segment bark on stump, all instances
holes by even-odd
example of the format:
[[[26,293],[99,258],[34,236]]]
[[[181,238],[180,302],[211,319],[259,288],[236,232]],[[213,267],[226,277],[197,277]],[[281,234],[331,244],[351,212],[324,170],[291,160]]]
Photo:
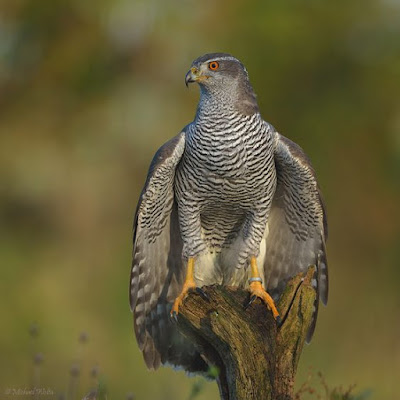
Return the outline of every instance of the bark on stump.
[[[206,301],[196,294],[189,295],[181,307],[178,320],[178,329],[193,342],[210,365],[216,366],[219,370],[217,380],[222,400],[288,400],[293,399],[294,380],[298,363],[312,315],[316,294],[311,285],[315,267],[310,267],[306,274],[299,274],[289,282],[277,305],[282,319],[281,327],[278,327],[271,313],[258,299],[247,309],[243,308],[249,302],[249,291],[231,287],[216,286],[202,287],[211,301]]]

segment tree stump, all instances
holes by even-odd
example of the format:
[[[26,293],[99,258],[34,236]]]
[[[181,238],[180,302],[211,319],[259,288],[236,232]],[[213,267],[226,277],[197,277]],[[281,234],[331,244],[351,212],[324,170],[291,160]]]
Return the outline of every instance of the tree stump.
[[[202,287],[211,301],[206,301],[196,294],[189,295],[181,307],[178,320],[178,329],[193,342],[210,366],[216,366],[219,371],[217,380],[222,400],[288,400],[293,399],[294,380],[299,359],[311,320],[316,293],[310,284],[316,267],[310,267],[307,273],[298,275],[289,282],[277,305],[282,321],[279,328],[272,314],[260,300],[256,300],[249,308],[244,309],[249,300],[249,291],[232,287],[216,286]]]

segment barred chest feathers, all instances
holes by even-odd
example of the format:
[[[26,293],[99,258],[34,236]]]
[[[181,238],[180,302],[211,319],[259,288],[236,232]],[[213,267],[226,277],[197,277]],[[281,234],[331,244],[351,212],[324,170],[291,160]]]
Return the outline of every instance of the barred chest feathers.
[[[198,266],[196,277],[203,284],[222,283],[243,286],[247,281],[247,269],[241,268],[248,264],[248,252],[242,252],[243,248],[251,247],[254,254],[260,254],[261,241],[265,231],[269,212],[276,185],[276,174],[273,153],[273,127],[263,121],[258,112],[249,116],[233,113],[228,116],[207,119],[198,117],[187,131],[185,151],[177,171],[175,190],[177,197],[180,215],[185,215],[181,229],[185,234],[195,226],[200,217],[201,234],[192,233],[189,245],[183,249],[197,254]],[[250,226],[257,224],[257,232],[249,232]],[[244,245],[247,235],[251,243]]]
[[[263,200],[267,191],[271,191],[275,177],[275,170],[273,158],[273,128],[263,121],[259,113],[247,116],[236,113],[232,113],[231,115],[217,118],[200,117],[190,125],[187,134],[186,148],[178,174],[193,176],[197,179],[189,179],[193,191],[202,197],[213,198],[217,195],[225,195],[229,198],[219,198],[223,202],[229,201],[240,206],[245,206],[241,201],[256,201],[257,193]]]

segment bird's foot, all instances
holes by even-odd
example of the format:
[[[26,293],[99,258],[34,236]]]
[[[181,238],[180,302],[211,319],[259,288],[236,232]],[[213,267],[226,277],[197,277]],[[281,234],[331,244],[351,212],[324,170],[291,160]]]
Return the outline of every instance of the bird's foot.
[[[272,298],[265,289],[260,281],[254,281],[250,283],[249,291],[250,289],[250,300],[246,307],[246,310],[258,297],[262,300],[272,312],[274,317],[279,325],[280,319],[279,313]]]
[[[180,294],[175,300],[173,304],[172,308],[170,312],[170,316],[175,320],[177,320],[177,316],[179,312],[179,308],[188,294],[189,292],[193,292],[196,288],[196,284],[195,284],[194,280],[186,280],[184,284],[183,288]]]
[[[179,313],[179,308],[182,304],[184,300],[189,293],[194,292],[198,293],[203,299],[209,301],[209,299],[207,295],[201,288],[197,287],[194,278],[194,259],[192,257],[188,259],[186,276],[183,288],[180,294],[175,300],[171,310],[170,315],[173,320],[177,321],[177,316]]]
[[[173,304],[172,308],[170,312],[170,315],[173,320],[177,321],[177,316],[179,313],[179,308],[182,304],[187,295],[191,293],[196,293],[200,295],[204,300],[209,301],[209,297],[208,296],[201,288],[197,287],[194,281],[186,281],[183,288],[181,293],[175,300]]]

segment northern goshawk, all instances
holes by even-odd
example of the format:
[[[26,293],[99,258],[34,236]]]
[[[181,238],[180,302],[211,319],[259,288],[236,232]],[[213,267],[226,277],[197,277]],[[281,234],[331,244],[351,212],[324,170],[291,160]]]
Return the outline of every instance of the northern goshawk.
[[[167,362],[193,372],[207,370],[207,365],[193,345],[180,334],[169,318],[178,314],[180,305],[189,290],[212,284],[247,287],[253,299],[260,296],[278,319],[279,315],[274,303],[290,278],[312,265],[317,267],[312,283],[317,293],[314,315],[308,334],[309,341],[315,328],[319,299],[326,304],[328,295],[328,276],[325,245],[327,234],[326,214],[314,171],[308,158],[300,147],[277,132],[273,126],[263,120],[246,69],[238,59],[224,52],[205,55],[195,60],[185,78],[185,83],[198,82],[201,94],[195,119],[183,129],[181,133],[162,146],[154,156],[137,208],[134,225],[134,244],[130,291],[130,304],[134,314],[134,326],[137,340],[148,367],[154,369]]]

